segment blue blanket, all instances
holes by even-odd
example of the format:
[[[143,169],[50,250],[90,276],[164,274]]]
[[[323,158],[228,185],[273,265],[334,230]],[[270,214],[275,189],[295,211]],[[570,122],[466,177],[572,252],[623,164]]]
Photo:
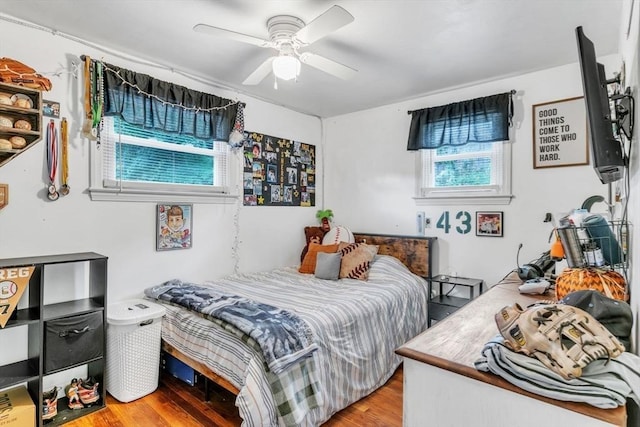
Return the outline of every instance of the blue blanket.
[[[228,329],[233,327],[237,333],[251,337],[262,352],[267,366],[271,372],[278,374],[291,365],[312,354],[317,348],[312,332],[306,323],[293,313],[273,306],[253,301],[249,299],[220,291],[210,287],[204,287],[174,279],[157,286],[145,289],[145,293],[147,297],[179,305],[196,312]]]

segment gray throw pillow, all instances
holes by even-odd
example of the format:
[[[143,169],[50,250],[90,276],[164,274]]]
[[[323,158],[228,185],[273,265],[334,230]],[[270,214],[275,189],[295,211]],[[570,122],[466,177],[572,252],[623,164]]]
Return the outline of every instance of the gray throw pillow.
[[[333,280],[337,280],[339,277],[341,262],[341,253],[328,253],[318,252],[317,256],[315,273],[315,277],[322,279]]]

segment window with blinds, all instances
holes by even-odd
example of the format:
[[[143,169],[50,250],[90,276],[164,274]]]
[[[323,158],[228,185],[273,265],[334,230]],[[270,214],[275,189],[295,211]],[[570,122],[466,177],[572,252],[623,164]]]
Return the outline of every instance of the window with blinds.
[[[228,172],[227,167],[229,151],[227,143],[223,141],[203,140],[192,136],[147,129],[128,123],[116,116],[104,117],[101,138],[103,154],[103,178],[105,187],[113,187],[148,188],[155,185],[161,185],[185,189],[189,191],[226,192],[228,185]]]
[[[199,139],[190,135],[180,134],[148,129],[128,123],[117,116],[107,116],[102,119],[100,145],[92,153],[92,185],[90,190],[93,200],[160,200],[169,197],[174,201],[229,202],[224,199],[232,199],[233,173],[230,169],[231,153],[227,142],[213,140]]]

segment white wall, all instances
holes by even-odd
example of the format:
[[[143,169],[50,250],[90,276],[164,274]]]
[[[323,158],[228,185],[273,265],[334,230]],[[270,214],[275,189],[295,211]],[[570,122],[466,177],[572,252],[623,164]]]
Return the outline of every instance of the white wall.
[[[636,126],[631,143],[632,149],[632,156],[630,166],[629,220],[636,226],[632,227],[630,246],[633,260],[630,273],[630,293],[632,298],[630,303],[635,314],[634,328],[635,332],[635,352],[639,353],[640,331],[638,327],[640,308],[640,285],[639,281],[640,275],[640,263],[637,263],[640,238],[640,229],[638,225],[640,221],[640,177],[638,141],[639,141],[637,124],[640,123],[640,100],[638,87],[640,83],[640,60],[638,51],[640,50],[639,40],[640,34],[640,0],[626,0],[623,7],[620,40],[620,52],[625,63],[626,79],[625,85],[631,88],[636,101],[635,120]],[[631,2],[635,3],[631,14]],[[629,27],[630,33],[626,34]]]
[[[494,284],[516,266],[516,254],[519,243],[523,243],[520,259],[521,264],[535,259],[550,246],[548,240],[552,227],[550,223],[542,223],[546,212],[565,213],[580,206],[587,197],[596,194],[607,196],[607,187],[601,184],[591,166],[580,166],[532,169],[532,105],[574,97],[582,95],[582,86],[578,62],[570,65],[427,96],[396,104],[331,118],[324,120],[326,147],[325,205],[334,211],[337,221],[358,231],[398,234],[416,234],[416,213],[423,210],[432,223],[426,234],[437,237],[435,273],[449,274],[455,272],[459,275],[484,279],[488,285]],[[413,199],[415,195],[416,153],[406,151],[410,119],[407,111],[505,92],[513,89],[517,91],[515,99],[515,125],[511,132],[513,165],[512,190],[515,197],[509,205],[441,206],[417,206]],[[475,225],[475,210],[504,211],[504,238],[476,237],[474,231],[464,235],[456,232],[454,226],[447,234],[435,224],[444,211],[449,211],[453,221],[457,211],[470,211]],[[610,75],[620,68],[619,56],[600,58]]]
[[[246,102],[245,119],[246,129],[315,145],[320,155],[320,123],[319,119],[216,88],[169,71],[131,61],[94,49],[60,36],[0,20],[1,54],[27,64],[52,80],[53,90],[42,93],[45,99],[61,102],[61,114],[70,121],[69,174],[70,195],[53,202],[46,199],[46,143],[42,141],[0,168],[0,182],[9,184],[10,202],[0,213],[0,258],[8,258],[72,252],[94,251],[109,256],[109,282],[108,297],[110,303],[139,296],[144,288],[172,278],[179,278],[198,282],[230,273],[234,268],[234,240],[236,229],[234,218],[238,210],[240,271],[251,271],[297,263],[304,243],[303,226],[316,223],[316,208],[290,207],[240,207],[236,205],[194,204],[193,248],[186,250],[155,252],[155,203],[92,202],[87,192],[89,178],[89,141],[80,137],[79,131],[82,121],[82,72],[77,78],[68,73],[71,61],[84,54],[142,73],[216,95]],[[318,173],[323,170],[319,155]],[[61,72],[60,76],[53,76],[52,72]]]

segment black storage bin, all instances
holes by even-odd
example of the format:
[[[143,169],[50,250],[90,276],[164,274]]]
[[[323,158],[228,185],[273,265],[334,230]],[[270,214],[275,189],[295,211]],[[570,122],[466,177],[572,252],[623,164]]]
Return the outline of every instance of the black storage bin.
[[[44,369],[46,373],[98,358],[103,356],[104,333],[103,312],[98,311],[91,313],[51,320],[45,322],[46,333],[44,347]]]

